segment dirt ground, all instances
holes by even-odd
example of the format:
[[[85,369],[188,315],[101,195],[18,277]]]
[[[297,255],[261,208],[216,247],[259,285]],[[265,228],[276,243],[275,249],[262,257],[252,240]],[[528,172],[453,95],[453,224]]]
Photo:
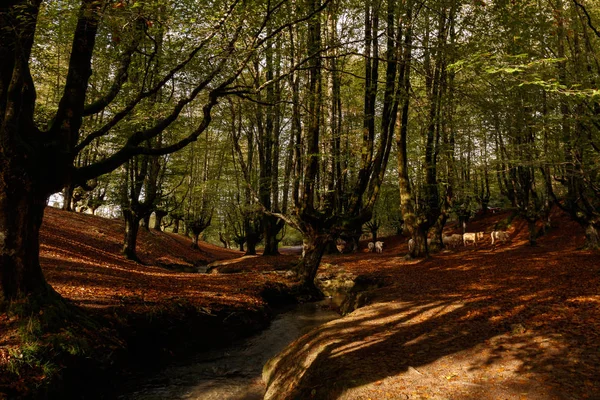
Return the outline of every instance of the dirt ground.
[[[359,253],[325,256],[321,268],[377,277],[386,284],[368,294],[369,304],[298,339],[272,366],[266,398],[280,399],[600,399],[600,253],[581,250],[584,232],[560,213],[553,215],[553,228],[532,247],[528,246],[526,225],[515,220],[510,228],[511,241],[493,247],[488,236],[496,223],[509,217],[509,212],[482,217],[471,224],[469,230],[489,233],[480,245],[444,251],[424,260],[406,260],[406,237],[384,238],[384,254],[365,253],[366,242]],[[266,304],[261,292],[274,281],[284,286],[291,283],[284,270],[297,262],[297,253],[273,257],[243,257],[240,252],[206,244],[197,252],[190,249],[190,240],[179,235],[140,231],[139,255],[145,266],[127,261],[121,257],[122,222],[50,209],[46,213],[42,233],[41,262],[48,281],[64,297],[88,312],[115,315],[152,313],[164,305],[184,302],[210,314],[220,310],[259,309]],[[0,367],[20,345],[17,321],[0,313]],[[224,259],[215,274],[181,273],[173,269],[190,269]],[[22,382],[6,382],[0,375],[0,388],[18,384],[25,386],[45,379],[44,375],[19,377]]]
[[[370,293],[371,304],[306,335],[288,348],[265,376],[269,383],[266,399],[489,399],[600,399],[600,253],[579,250],[583,243],[583,231],[557,212],[553,217],[553,230],[539,239],[537,248],[528,246],[526,225],[516,221],[510,229],[511,241],[493,248],[489,235],[495,223],[507,217],[507,213],[485,217],[472,225],[472,231],[488,231],[486,242],[476,247],[462,247],[437,254],[425,260],[406,260],[406,239],[384,238],[385,253],[331,256],[326,258],[329,268],[336,268],[359,274],[372,274],[385,277],[386,286]]]

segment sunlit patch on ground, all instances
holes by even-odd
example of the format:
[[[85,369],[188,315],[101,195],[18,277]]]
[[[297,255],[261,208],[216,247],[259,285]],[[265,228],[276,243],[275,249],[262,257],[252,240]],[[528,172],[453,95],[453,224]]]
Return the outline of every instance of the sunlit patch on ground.
[[[475,247],[464,247],[433,255],[429,259],[406,261],[402,256],[407,253],[406,239],[386,239],[386,248],[381,255],[359,254],[353,261],[350,257],[328,256],[327,262],[353,274],[384,275],[387,286],[373,291],[374,303],[321,328],[319,332],[299,340],[279,361],[270,390],[272,400],[282,395],[331,399],[558,399],[600,398],[600,306],[600,254],[577,249],[584,243],[581,229],[563,216],[557,215],[552,218],[560,227],[539,238],[536,248],[528,246],[527,226],[516,221],[511,228],[511,241],[493,247],[490,240]],[[296,360],[310,360],[310,366],[297,378],[293,365]],[[496,219],[478,221],[473,230],[491,231]]]

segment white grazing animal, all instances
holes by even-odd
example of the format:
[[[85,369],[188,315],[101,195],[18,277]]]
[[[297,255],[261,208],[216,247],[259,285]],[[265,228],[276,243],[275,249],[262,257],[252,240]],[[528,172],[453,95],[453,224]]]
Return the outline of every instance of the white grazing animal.
[[[408,249],[410,253],[412,253],[414,249],[415,245],[414,239],[410,238],[412,239],[409,239],[408,244]]]
[[[504,242],[508,241],[509,237],[509,233],[505,231],[493,231],[491,234],[492,244],[496,243],[494,242],[496,241],[500,241]]]
[[[377,241],[376,243],[375,241],[375,249],[377,253],[382,253],[383,249],[383,244],[385,243],[381,241]]]
[[[369,242],[368,244],[368,248],[369,252],[373,252],[373,251],[375,247],[375,243],[373,242]]]
[[[463,243],[466,247],[468,242],[472,242],[476,247],[477,243],[477,234],[475,233],[464,233],[463,236]]]
[[[444,246],[455,248],[460,245],[463,241],[463,238],[461,234],[454,234],[449,236],[443,235],[442,239],[443,241]]]
[[[457,247],[463,242],[463,239],[462,234],[454,234],[450,236],[452,237],[451,238],[454,243],[454,246]]]
[[[444,246],[448,247],[452,246],[452,242],[451,237],[452,236],[442,235],[442,242]]]

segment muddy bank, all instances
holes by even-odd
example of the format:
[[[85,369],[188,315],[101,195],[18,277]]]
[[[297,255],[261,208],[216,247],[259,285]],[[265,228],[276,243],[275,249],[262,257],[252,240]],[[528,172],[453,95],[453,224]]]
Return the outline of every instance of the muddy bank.
[[[127,329],[128,340],[126,357],[121,364],[115,384],[100,397],[92,394],[88,398],[116,398],[116,394],[122,392],[128,381],[134,380],[141,376],[152,373],[160,369],[166,364],[178,359],[187,357],[191,354],[200,353],[225,346],[232,342],[252,335],[263,330],[268,326],[274,315],[273,309],[279,305],[266,303],[254,309],[246,309],[226,308],[214,313],[206,313],[201,310],[186,308],[179,314],[168,314],[158,320],[142,316],[136,317],[134,322]]]
[[[231,340],[222,347],[216,346],[180,359],[171,360],[165,367],[152,373],[129,377],[126,384],[117,396],[119,399],[140,400],[195,398],[222,400],[227,399],[262,399],[266,390],[266,386],[262,379],[263,366],[276,360],[279,353],[293,341],[312,330],[340,317],[341,312],[348,313],[368,302],[370,295],[370,291],[381,286],[381,282],[356,274],[351,274],[339,268],[325,266],[325,273],[319,275],[316,284],[324,293],[326,299],[316,302],[304,302],[286,306],[280,305],[300,298],[304,299],[307,294],[299,291],[286,291],[275,285],[269,285],[262,291],[262,295],[272,307],[274,317],[267,327],[256,334],[242,340]]]
[[[319,295],[302,288],[271,283],[266,283],[261,292],[264,303],[254,309],[228,308],[213,312],[184,303],[176,305],[171,309],[160,312],[128,315],[120,331],[126,340],[126,348],[109,368],[103,366],[105,379],[96,382],[94,390],[89,390],[89,383],[84,390],[59,393],[61,397],[98,399],[113,398],[132,391],[131,381],[137,386],[148,375],[161,376],[166,364],[185,362],[193,353],[195,358],[223,350],[228,354],[228,368],[236,370],[234,378],[243,383],[253,381],[254,394],[266,390],[260,381],[263,364],[298,336],[332,319],[332,314],[348,313],[365,304],[369,298],[369,290],[380,286],[380,282],[373,281],[360,275],[353,275],[331,269],[326,273],[326,281],[337,289],[326,291],[326,299],[319,304],[305,304],[320,299]],[[240,347],[240,340],[251,336],[259,339],[248,339],[259,354],[253,362],[256,377],[251,379],[239,371],[246,367],[234,368],[229,365],[236,346]],[[158,379],[159,390],[169,390],[182,391],[182,387],[200,390],[205,385],[214,385],[222,381],[221,377],[209,377],[208,382],[181,384],[183,378],[175,377],[171,379]],[[307,317],[306,312],[317,314],[311,322],[298,321]],[[234,392],[234,385],[229,381],[222,390]],[[183,367],[184,370],[203,368],[201,363],[192,367]],[[176,388],[168,389],[163,388],[174,382]],[[171,374],[177,374],[178,369],[174,369]],[[262,343],[273,340],[277,343]],[[154,380],[149,385],[153,385],[158,381]],[[231,348],[231,343],[239,343]],[[327,320],[321,320],[325,314]]]

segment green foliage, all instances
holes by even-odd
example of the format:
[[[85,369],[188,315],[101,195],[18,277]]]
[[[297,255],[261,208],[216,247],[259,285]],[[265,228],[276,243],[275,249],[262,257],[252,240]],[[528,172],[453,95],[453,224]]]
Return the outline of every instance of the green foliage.
[[[297,246],[302,245],[303,241],[303,237],[301,232],[294,228],[288,226],[286,229],[285,235],[281,243],[284,246]]]
[[[514,210],[510,215],[503,219],[497,222],[494,226],[494,230],[500,230],[505,231],[509,229],[512,225],[512,220],[520,214]]]
[[[6,367],[6,372],[18,376],[32,369],[39,370],[44,376],[51,376],[60,372],[62,359],[67,355],[76,356],[87,356],[91,354],[89,339],[99,331],[97,323],[82,312],[68,305],[54,294],[45,299],[31,297],[12,302],[8,311],[8,315],[18,320],[18,337],[19,347],[9,348],[9,359]]]

